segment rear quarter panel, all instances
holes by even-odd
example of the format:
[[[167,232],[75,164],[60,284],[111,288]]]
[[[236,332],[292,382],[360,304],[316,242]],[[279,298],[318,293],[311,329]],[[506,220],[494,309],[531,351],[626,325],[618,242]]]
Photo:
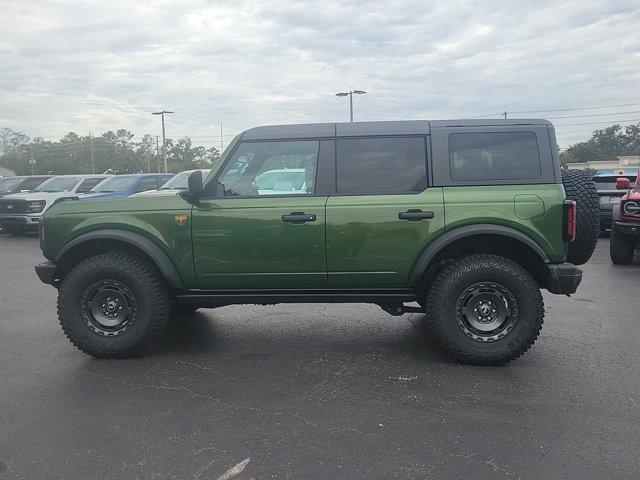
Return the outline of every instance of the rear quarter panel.
[[[467,225],[483,223],[502,225],[513,228],[531,237],[547,254],[552,263],[564,262],[566,254],[566,245],[562,238],[564,187],[560,184],[538,184],[534,185],[512,185],[444,187],[444,196],[446,231]]]

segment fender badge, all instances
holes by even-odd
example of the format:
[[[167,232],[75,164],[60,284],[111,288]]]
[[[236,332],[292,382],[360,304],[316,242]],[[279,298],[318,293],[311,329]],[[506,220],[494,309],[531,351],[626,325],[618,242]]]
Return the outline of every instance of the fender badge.
[[[188,218],[188,216],[186,215],[176,215],[175,214],[174,219],[178,225],[183,225],[187,222]]]

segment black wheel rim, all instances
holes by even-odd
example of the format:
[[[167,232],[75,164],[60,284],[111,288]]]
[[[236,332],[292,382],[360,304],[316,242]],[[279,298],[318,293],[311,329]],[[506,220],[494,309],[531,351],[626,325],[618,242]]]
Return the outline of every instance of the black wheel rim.
[[[114,336],[122,334],[129,329],[135,320],[137,312],[137,303],[135,297],[129,288],[121,282],[114,280],[102,280],[91,285],[84,292],[81,298],[81,312],[83,319],[89,328],[97,334],[105,336]]]
[[[468,337],[480,342],[489,342],[498,340],[506,336],[514,327],[518,320],[518,307],[515,297],[507,288],[500,284],[492,282],[479,282],[468,287],[459,295],[456,305],[456,319],[459,326]]]

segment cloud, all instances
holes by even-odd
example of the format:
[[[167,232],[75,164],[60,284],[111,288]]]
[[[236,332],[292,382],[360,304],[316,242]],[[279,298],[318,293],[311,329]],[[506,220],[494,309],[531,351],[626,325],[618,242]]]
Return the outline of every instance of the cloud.
[[[84,133],[127,127],[138,135],[158,132],[158,120],[148,112],[163,107],[177,112],[167,119],[168,134],[197,136],[202,142],[216,142],[221,121],[228,135],[259,124],[346,120],[348,111],[345,99],[335,97],[333,93],[354,87],[369,92],[355,99],[357,120],[409,119],[435,119],[493,115],[503,111],[549,110],[634,102],[640,78],[640,10],[635,2],[474,1],[440,2],[400,0],[389,2],[371,1],[323,2],[229,1],[104,2],[40,1],[35,9],[16,1],[4,1],[0,32],[0,124],[35,135],[58,137],[71,130]],[[640,118],[637,113],[617,116],[556,120],[560,145],[564,146],[589,136],[591,130],[608,126],[571,124]],[[574,112],[580,114],[635,110],[616,109]]]

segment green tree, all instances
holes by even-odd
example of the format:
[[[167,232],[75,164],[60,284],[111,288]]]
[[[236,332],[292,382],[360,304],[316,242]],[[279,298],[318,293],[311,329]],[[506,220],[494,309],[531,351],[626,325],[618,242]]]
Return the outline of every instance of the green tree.
[[[586,141],[577,143],[569,147],[560,154],[560,158],[563,165],[567,163],[594,161],[614,161],[618,155],[636,155],[640,154],[640,123],[626,126],[624,128],[620,125],[614,125],[601,130],[596,130],[590,139]]]
[[[147,133],[138,140],[133,133],[125,129],[111,130],[95,136],[81,136],[71,131],[55,142],[39,138],[30,138],[26,134],[4,127],[0,131],[0,164],[20,174],[29,174],[34,169],[35,173],[44,174],[51,172],[55,174],[88,173],[94,172],[101,173],[109,170],[124,173],[164,171],[161,155],[157,156],[155,137]],[[167,151],[169,170],[176,173],[187,169],[210,168],[220,159],[220,152],[214,147],[194,146],[190,137],[184,137],[177,140],[167,139],[166,147]],[[30,163],[32,157],[36,161],[35,166]]]

